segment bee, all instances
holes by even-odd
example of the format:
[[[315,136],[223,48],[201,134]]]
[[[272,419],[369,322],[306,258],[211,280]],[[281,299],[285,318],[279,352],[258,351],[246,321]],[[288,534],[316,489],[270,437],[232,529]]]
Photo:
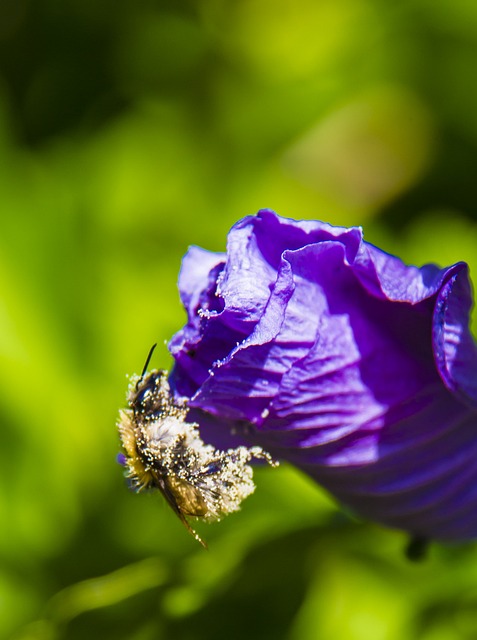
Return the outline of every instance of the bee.
[[[259,447],[242,447],[221,451],[203,442],[198,425],[187,421],[188,407],[173,400],[166,371],[158,370],[147,371],[155,346],[149,352],[141,376],[131,376],[127,397],[128,408],[120,411],[118,425],[127,477],[134,490],[157,489],[189,532],[206,549],[206,544],[188,522],[189,517],[211,522],[220,520],[223,516],[238,510],[243,499],[254,491],[253,472],[249,463],[254,459],[263,459],[273,466],[277,464],[270,455]]]

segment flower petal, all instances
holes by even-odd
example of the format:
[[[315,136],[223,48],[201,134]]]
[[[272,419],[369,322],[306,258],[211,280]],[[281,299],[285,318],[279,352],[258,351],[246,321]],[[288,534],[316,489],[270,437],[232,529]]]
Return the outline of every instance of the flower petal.
[[[189,312],[189,323],[170,343],[176,364],[170,377],[178,393],[186,396],[197,423],[202,421],[210,436],[219,433],[223,443],[231,433],[301,467],[344,503],[368,518],[421,535],[445,540],[477,537],[477,348],[468,329],[472,296],[465,263],[441,269],[434,265],[410,266],[364,241],[360,228],[347,229],[316,221],[297,221],[281,218],[268,209],[255,216],[246,218],[231,228],[225,264],[208,262],[198,284],[200,294],[190,289],[184,300]]]
[[[398,258],[387,253],[368,243],[363,241],[360,246],[358,253],[354,262],[355,272],[367,290],[374,296],[397,302],[407,302],[415,304],[435,295],[452,268],[442,269],[432,264],[427,264],[419,268],[412,265],[407,265]]]
[[[477,409],[477,347],[469,330],[469,317],[472,304],[472,293],[468,275],[467,265],[461,263],[456,265],[450,277],[439,292],[436,304],[433,326],[433,334],[436,363],[440,374],[447,387]]]

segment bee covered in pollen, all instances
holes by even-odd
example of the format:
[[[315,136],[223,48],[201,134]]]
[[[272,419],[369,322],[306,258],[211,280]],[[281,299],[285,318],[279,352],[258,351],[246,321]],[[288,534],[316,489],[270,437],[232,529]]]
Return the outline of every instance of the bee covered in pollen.
[[[131,376],[128,394],[128,409],[121,410],[118,424],[127,476],[135,490],[158,489],[189,532],[206,548],[205,543],[188,523],[189,517],[211,522],[239,509],[242,501],[254,491],[253,472],[249,464],[252,459],[263,459],[273,466],[277,464],[270,455],[259,447],[247,448],[243,446],[225,451],[216,450],[212,445],[205,444],[201,438],[197,424],[186,422],[188,408],[174,402],[167,379],[167,372],[158,370],[146,371],[155,346],[150,351],[141,376]]]

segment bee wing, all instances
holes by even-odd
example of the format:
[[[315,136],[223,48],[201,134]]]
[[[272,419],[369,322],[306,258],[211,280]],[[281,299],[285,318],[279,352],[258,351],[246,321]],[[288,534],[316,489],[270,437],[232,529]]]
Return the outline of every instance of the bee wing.
[[[166,481],[175,497],[180,509],[184,515],[195,517],[203,517],[207,515],[208,509],[207,504],[200,490],[190,483],[183,479],[172,476],[168,476]]]
[[[205,503],[198,490],[184,481],[156,474],[156,485],[159,489],[169,505],[192,536],[207,550],[207,545],[198,534],[191,526],[184,515],[197,516],[204,516],[207,510]],[[198,507],[193,513],[192,503]],[[192,506],[185,508],[185,503]]]

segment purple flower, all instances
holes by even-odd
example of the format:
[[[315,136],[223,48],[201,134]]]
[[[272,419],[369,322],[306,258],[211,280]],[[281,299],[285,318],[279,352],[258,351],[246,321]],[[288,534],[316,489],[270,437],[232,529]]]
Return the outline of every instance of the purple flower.
[[[226,254],[215,254],[193,246],[184,258],[178,287],[189,319],[169,344],[175,363],[170,380],[176,395],[187,398],[196,420],[203,425],[203,436],[230,446],[235,438],[258,445],[304,470],[345,504],[362,516],[425,537],[443,540],[469,539],[477,536],[477,351],[468,327],[472,296],[465,262],[441,270],[434,265],[408,266],[363,240],[361,229],[336,227],[317,221],[296,221],[279,217],[269,209],[239,221],[230,231]]]

